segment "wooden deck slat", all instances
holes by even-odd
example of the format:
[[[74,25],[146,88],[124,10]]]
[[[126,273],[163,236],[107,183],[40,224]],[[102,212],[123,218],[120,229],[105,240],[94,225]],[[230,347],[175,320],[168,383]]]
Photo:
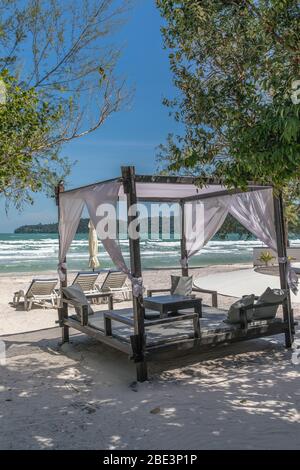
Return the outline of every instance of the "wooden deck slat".
[[[182,321],[191,320],[197,317],[198,313],[192,312],[176,316],[172,316],[164,318],[160,318],[153,320],[145,320],[145,327],[148,327],[163,324],[172,323],[178,321]],[[134,326],[134,322],[133,318],[129,318],[129,317],[120,315],[115,311],[110,311],[108,312],[104,312],[104,317],[110,318],[112,321],[116,321],[125,324],[129,326]]]
[[[269,336],[285,333],[287,329],[287,324],[281,322],[262,328],[253,328],[247,331],[247,333],[243,333],[242,330],[238,330],[234,336],[231,332],[227,332],[215,334],[208,334],[199,338],[185,339],[161,343],[148,344],[146,352],[147,359],[153,359],[158,353],[185,350],[195,350],[195,352],[201,352],[201,350],[211,350],[211,347],[223,345],[227,343],[231,343]]]
[[[269,321],[261,321],[250,324],[247,331],[243,330],[235,325],[228,325],[219,319],[225,317],[225,315],[216,313],[207,315],[199,321],[201,321],[201,334],[199,338],[195,338],[192,325],[188,328],[189,324],[183,321],[176,323],[175,334],[172,328],[172,324],[160,325],[152,325],[155,331],[154,332],[149,329],[149,334],[147,334],[147,343],[145,352],[148,360],[161,352],[171,352],[183,350],[199,352],[226,343],[230,343],[262,337],[275,335],[286,332],[288,325],[279,318]],[[104,327],[104,312],[110,312],[116,315],[116,311],[101,311],[89,317],[90,324],[87,326],[83,326],[75,319],[70,318],[66,321],[66,325],[72,327],[129,355],[133,354],[130,342],[130,337],[134,333],[132,325],[125,324],[112,329],[113,336],[105,336]],[[131,315],[131,309],[122,309],[118,314],[122,311],[122,316]]]
[[[82,326],[79,321],[68,317],[68,320],[64,320],[64,324],[70,327],[80,331],[90,336],[123,352],[129,355],[133,352],[129,343],[127,344],[121,340],[121,338],[110,337],[106,336],[99,330],[90,326],[86,325],[87,326]]]

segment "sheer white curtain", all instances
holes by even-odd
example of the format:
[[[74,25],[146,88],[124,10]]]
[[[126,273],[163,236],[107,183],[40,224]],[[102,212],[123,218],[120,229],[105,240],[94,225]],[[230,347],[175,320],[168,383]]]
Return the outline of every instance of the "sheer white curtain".
[[[212,197],[191,202],[185,204],[184,230],[186,241],[187,257],[189,258],[203,248],[222,226],[228,213],[229,213],[243,225],[260,240],[264,242],[267,246],[277,251],[277,244],[274,218],[273,195],[272,189],[260,190],[218,197]]]
[[[108,253],[115,264],[122,271],[128,271],[119,245],[115,239],[109,238],[104,239],[102,233],[99,233],[98,224],[106,214],[99,213],[99,207],[104,205],[109,205],[116,211],[116,206],[121,182],[112,181],[114,182],[105,183],[60,194],[60,219],[59,224],[60,244],[59,263],[62,264],[66,256],[68,250],[74,237],[83,211],[84,205],[86,205],[92,222],[96,229],[98,235]],[[111,216],[116,218],[116,213],[112,211]],[[110,222],[115,223],[115,221]]]
[[[103,239],[103,234],[100,230],[101,222],[105,216],[109,225],[116,228],[117,212],[116,214],[117,204],[121,183],[114,180],[113,182],[100,184],[91,189],[92,188],[87,188],[84,193],[84,199],[88,209],[89,215],[96,229],[98,235],[103,245],[116,267],[129,276],[130,272],[126,264],[120,247],[116,237],[118,234],[111,234],[107,233],[107,237]],[[107,213],[98,210],[101,204],[105,211],[104,205],[107,206]],[[112,212],[109,211],[109,204],[111,206]]]
[[[61,269],[64,267],[64,261],[69,248],[76,233],[84,206],[84,200],[81,191],[80,190],[70,193],[60,193],[59,198],[59,213],[60,211],[59,230],[60,244],[59,257],[58,272],[61,280],[64,280],[64,274]]]
[[[222,202],[228,209],[231,215],[236,219],[253,234],[270,248],[271,248],[277,251],[277,242],[274,218],[274,210],[273,193],[272,189],[265,189],[261,190],[257,190],[224,197]]]
[[[267,246],[277,252],[277,241],[275,225],[273,193],[271,188],[263,189],[219,197],[213,197],[185,204],[185,234],[187,241],[186,245],[187,251],[187,259],[180,260],[183,266],[187,266],[188,259],[202,249],[221,227],[228,213],[229,213],[261,241]],[[292,291],[296,294],[298,290],[298,278],[292,268],[288,259],[278,259],[279,263],[287,263],[287,282]]]
[[[274,208],[273,191],[270,187],[269,189],[258,190],[234,195],[224,198],[224,204],[227,204],[230,213],[235,218],[260,240],[270,248],[277,252],[277,241],[275,225]],[[278,258],[278,263],[285,263],[287,268],[286,272],[287,280],[289,287],[295,295],[298,293],[298,278],[294,270],[292,269],[291,264],[288,258]]]
[[[127,274],[133,285],[133,294],[137,296],[142,292],[143,288],[141,279],[133,277],[124,259],[121,249],[117,240],[117,233],[110,233],[109,227],[116,227],[117,213],[117,204],[121,183],[117,181],[112,181],[73,191],[60,194],[60,219],[59,224],[60,244],[59,263],[58,270],[61,280],[65,279],[62,271],[63,263],[68,250],[75,235],[82,213],[84,205],[86,205],[89,213],[90,218],[97,232],[98,236],[113,262],[118,269]],[[105,237],[103,235],[101,222],[105,217],[108,230]]]
[[[215,197],[211,197],[211,198],[185,203],[184,208],[184,231],[186,242],[187,259],[180,260],[183,266],[187,265],[187,260],[204,247],[220,228],[224,222],[229,210],[221,202],[221,198]]]

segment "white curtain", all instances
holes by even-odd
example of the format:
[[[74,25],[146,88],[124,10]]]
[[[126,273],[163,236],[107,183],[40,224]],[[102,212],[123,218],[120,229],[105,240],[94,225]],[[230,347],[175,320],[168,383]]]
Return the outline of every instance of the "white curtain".
[[[224,197],[222,202],[226,205],[231,215],[236,219],[253,234],[270,248],[277,251],[277,243],[274,219],[274,212],[273,193],[272,189],[265,189],[242,193]]]
[[[108,253],[111,259],[117,268],[128,276],[132,283],[132,287],[133,295],[137,297],[143,293],[143,285],[142,278],[135,278],[130,271],[124,259],[121,249],[117,240],[117,233],[112,235],[108,233],[107,237],[103,238],[100,228],[100,223],[104,216],[107,218],[109,224],[116,229],[117,214],[116,209],[118,199],[120,191],[121,183],[114,180],[113,182],[100,184],[94,187],[92,192],[91,188],[87,188],[84,197],[90,217],[96,229],[98,235],[104,247]],[[102,205],[109,205],[115,209],[111,214],[103,214],[102,211],[99,215],[98,208]]]
[[[277,241],[275,225],[273,193],[272,188],[265,189],[252,191],[219,197],[214,197],[185,204],[185,210],[184,227],[186,239],[187,258],[180,261],[183,267],[187,266],[189,258],[201,250],[220,228],[225,220],[228,212],[253,234],[267,246],[277,252]],[[279,263],[287,263],[287,282],[292,291],[296,294],[298,290],[298,278],[296,274],[293,270],[288,259],[282,259],[278,258]]]
[[[84,205],[84,201],[80,190],[71,193],[72,195],[71,197],[69,193],[60,193],[59,198],[59,209],[60,213],[59,228],[60,245],[59,258],[58,272],[61,279],[64,280],[64,276],[62,269],[64,266],[64,261],[69,248],[76,233],[82,213]]]
[[[184,232],[186,240],[187,259],[180,260],[183,266],[187,264],[187,260],[204,247],[220,228],[224,222],[228,212],[227,207],[220,203],[222,198],[214,197],[198,201],[189,202],[184,205]]]
[[[110,204],[115,210],[121,182],[114,181],[60,194],[60,217],[59,226],[60,242],[59,265],[59,274],[63,279],[61,268],[69,248],[74,238],[82,213],[85,203],[86,205],[92,222],[97,231],[97,224],[104,216],[97,214],[98,206],[105,204]],[[102,234],[97,232],[99,237],[108,253],[116,266],[121,270],[127,273],[129,272],[125,262],[118,242],[114,239],[102,239]]]
[[[224,198],[224,204],[227,204],[230,213],[234,217],[262,242],[277,253],[277,241],[275,223],[273,193],[272,189],[263,189],[234,195]],[[296,295],[298,291],[298,278],[295,272],[292,268],[288,258],[278,258],[278,263],[286,263],[286,270],[287,282],[292,292]]]
[[[99,213],[98,209],[100,206],[109,205],[116,211],[117,202],[121,183],[117,181],[100,184],[92,188],[87,188],[84,190],[84,199],[91,219],[96,229],[98,236],[116,267],[127,274],[129,274],[129,270],[123,257],[121,249],[117,240],[117,234],[111,234],[111,237],[103,238],[103,235],[100,231],[100,224],[99,224],[105,215],[103,213]],[[116,223],[116,212],[106,215],[108,222],[113,227]]]
[[[221,227],[229,213],[236,219],[260,240],[264,242],[267,246],[277,251],[277,244],[274,220],[273,193],[271,189],[266,189],[224,196],[214,197],[186,203],[185,206],[184,229],[186,240],[187,258],[189,258],[201,250],[216,233]],[[182,260],[183,265],[187,263],[187,260]]]
[[[97,232],[98,236],[113,262],[118,269],[127,274],[133,285],[133,293],[136,297],[143,292],[142,279],[133,277],[125,262],[121,249],[117,240],[117,233],[113,234],[108,232],[106,239],[100,229],[101,220],[105,217],[108,223],[111,227],[116,226],[116,218],[117,216],[116,209],[121,183],[117,181],[114,181],[60,194],[60,220],[59,224],[60,244],[59,263],[58,270],[61,280],[65,279],[62,270],[63,264],[68,250],[75,235],[85,203],[86,204],[90,218]],[[109,214],[104,213],[100,210],[105,204]]]

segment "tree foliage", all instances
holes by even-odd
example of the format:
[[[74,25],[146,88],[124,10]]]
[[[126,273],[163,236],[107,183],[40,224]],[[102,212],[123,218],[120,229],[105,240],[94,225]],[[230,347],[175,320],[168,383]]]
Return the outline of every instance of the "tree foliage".
[[[63,144],[84,136],[98,129],[108,117],[126,103],[129,97],[124,87],[124,80],[117,77],[116,68],[120,50],[111,43],[111,36],[124,21],[124,15],[128,7],[128,0],[0,0],[0,76],[1,90],[6,87],[6,102],[0,101],[0,193],[19,206],[25,200],[31,200],[31,193],[50,186],[64,174],[68,173],[70,166],[66,160],[59,158],[59,153]]]
[[[299,105],[291,100],[292,83],[300,77],[300,60],[300,9],[298,0],[201,0],[157,0],[157,4],[166,23],[162,30],[166,48],[170,49],[169,57],[175,84],[179,91],[177,99],[164,101],[178,122],[184,125],[183,135],[169,135],[167,143],[160,147],[159,159],[161,168],[177,172],[182,171],[199,176],[199,181],[208,175],[212,175],[223,180],[229,187],[245,188],[248,179],[263,184],[271,183],[280,190],[291,182],[300,179],[300,138]]]
[[[58,156],[57,147],[43,148],[53,128],[61,119],[62,111],[60,107],[52,106],[47,102],[41,100],[37,92],[33,88],[24,89],[17,84],[14,78],[3,72],[0,77],[5,84],[6,100],[0,107],[0,191],[8,200],[13,199],[18,207],[24,199],[31,200],[31,192],[39,191],[44,187],[55,183],[62,175],[67,173],[69,168],[68,164]]]

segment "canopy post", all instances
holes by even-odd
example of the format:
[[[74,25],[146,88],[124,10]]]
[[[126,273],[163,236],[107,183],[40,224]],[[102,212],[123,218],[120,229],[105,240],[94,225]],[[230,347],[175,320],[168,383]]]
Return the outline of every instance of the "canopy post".
[[[281,289],[287,290],[287,297],[283,304],[283,313],[284,321],[287,323],[288,327],[287,331],[285,333],[285,343],[287,348],[290,348],[293,342],[294,330],[293,310],[292,309],[289,285],[287,281],[287,261],[285,262],[279,262],[279,267],[280,281]],[[284,216],[282,193],[277,196],[274,196],[274,209],[275,225],[277,240],[277,246],[278,258],[282,258],[287,260],[287,253],[286,234]]]
[[[63,302],[58,310],[59,322],[62,327],[62,343],[69,342],[69,327],[64,324],[64,320],[68,319],[68,305]],[[58,208],[58,225],[60,221],[60,202],[59,197],[60,193],[64,192],[64,184],[62,180],[57,186],[55,191],[56,199],[56,204]],[[66,265],[62,267],[61,266],[61,270],[64,275],[64,280],[60,280],[60,295],[62,299],[62,288],[67,286],[67,278],[66,257],[62,262]],[[60,236],[58,233],[59,249],[60,251]]]
[[[144,354],[146,338],[145,340],[144,316],[143,295],[141,294],[137,297],[133,295],[134,330],[134,335],[131,339],[136,365],[137,375],[137,379],[140,383],[148,379],[147,369],[147,365]],[[135,176],[135,168],[132,166],[121,167],[123,180],[124,192],[127,197],[128,229],[132,221],[138,217],[130,215],[129,210],[131,206],[137,204],[137,198]],[[138,278],[142,277],[140,249],[140,238],[132,239],[128,230],[130,257],[131,273],[133,277]]]
[[[182,276],[188,276],[189,272],[188,267],[188,260],[186,246],[185,225],[185,205],[184,201],[181,200],[180,204],[181,210],[181,258],[182,266],[181,268],[182,272]]]

